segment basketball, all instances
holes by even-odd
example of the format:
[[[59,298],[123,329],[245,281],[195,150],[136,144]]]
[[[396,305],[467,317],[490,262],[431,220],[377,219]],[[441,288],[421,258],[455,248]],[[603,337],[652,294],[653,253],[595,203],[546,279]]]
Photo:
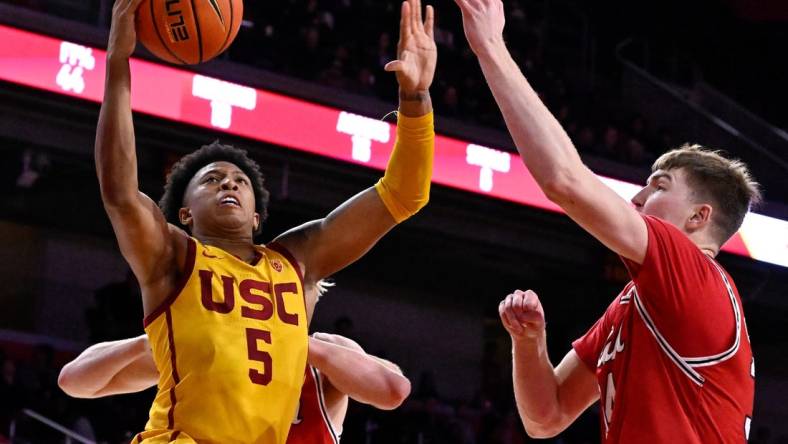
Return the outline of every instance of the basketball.
[[[197,64],[210,60],[225,51],[237,36],[243,16],[243,0],[145,0],[140,4],[136,17],[136,27],[138,40],[152,53],[163,60],[176,64]]]

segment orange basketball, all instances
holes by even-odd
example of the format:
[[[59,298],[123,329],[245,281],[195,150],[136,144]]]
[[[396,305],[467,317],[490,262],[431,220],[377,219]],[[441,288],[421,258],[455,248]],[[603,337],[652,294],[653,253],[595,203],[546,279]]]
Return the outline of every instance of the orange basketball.
[[[148,50],[161,59],[177,64],[196,64],[212,59],[227,49],[237,35],[241,24],[243,13],[243,0],[144,0],[140,5],[136,15],[137,38]]]

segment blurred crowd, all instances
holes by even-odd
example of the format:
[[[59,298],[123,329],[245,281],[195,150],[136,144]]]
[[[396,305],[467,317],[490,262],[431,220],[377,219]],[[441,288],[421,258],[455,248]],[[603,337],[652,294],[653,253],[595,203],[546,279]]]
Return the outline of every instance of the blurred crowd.
[[[383,70],[383,66],[396,57],[400,2],[396,0],[285,0],[280,2],[246,2],[243,25],[237,39],[223,57],[238,62],[350,92],[396,102],[397,88],[394,75]],[[509,48],[526,77],[567,131],[581,153],[590,154],[635,166],[649,166],[656,156],[674,143],[664,128],[652,128],[644,118],[612,100],[610,94],[593,94],[568,72],[564,53],[547,44],[548,24],[543,15],[543,3],[531,0],[505,1],[507,20],[505,36]],[[465,40],[459,11],[452,0],[427,1],[436,7],[435,37],[439,52],[438,71],[431,91],[437,115],[481,126],[505,130],[504,122],[486,85],[478,65]],[[93,0],[85,2],[26,0],[1,0],[67,18],[107,25],[112,0]]]
[[[227,57],[233,60],[359,94],[373,96],[392,102],[396,100],[397,86],[393,75],[384,71],[382,66],[396,58],[398,31],[399,0],[288,0],[279,3],[257,2],[246,4],[246,23]],[[567,131],[580,151],[632,165],[647,166],[673,141],[664,129],[652,128],[642,116],[628,112],[612,103],[599,102],[570,81],[560,56],[555,56],[545,44],[546,23],[537,11],[528,8],[530,1],[521,0],[505,2],[507,21],[505,36],[510,50],[526,77]],[[435,36],[439,52],[438,71],[431,91],[437,114],[473,124],[504,129],[504,122],[486,85],[477,62],[465,40],[458,8],[449,0],[436,0]]]

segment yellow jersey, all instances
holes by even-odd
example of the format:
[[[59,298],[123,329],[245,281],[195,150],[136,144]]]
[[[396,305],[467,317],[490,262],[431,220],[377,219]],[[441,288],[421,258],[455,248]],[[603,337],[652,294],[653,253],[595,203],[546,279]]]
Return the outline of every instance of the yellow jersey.
[[[303,280],[300,269],[291,255],[281,245],[257,246],[257,258],[252,265],[219,248],[207,246],[189,237],[186,265],[183,278],[174,293],[154,312],[145,318],[145,327],[160,376],[157,393],[144,431],[136,436],[131,443],[190,442],[226,444],[284,444],[297,407],[305,371],[308,337]]]

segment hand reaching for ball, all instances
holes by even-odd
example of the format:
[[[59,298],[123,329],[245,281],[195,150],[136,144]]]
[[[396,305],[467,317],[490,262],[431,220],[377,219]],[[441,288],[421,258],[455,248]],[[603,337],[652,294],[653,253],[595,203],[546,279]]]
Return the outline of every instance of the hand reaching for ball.
[[[113,7],[110,33],[107,51],[109,59],[116,58],[128,59],[133,52],[136,46],[135,15],[138,8],[142,0],[116,0]]]

